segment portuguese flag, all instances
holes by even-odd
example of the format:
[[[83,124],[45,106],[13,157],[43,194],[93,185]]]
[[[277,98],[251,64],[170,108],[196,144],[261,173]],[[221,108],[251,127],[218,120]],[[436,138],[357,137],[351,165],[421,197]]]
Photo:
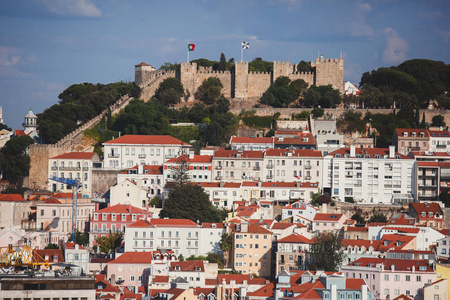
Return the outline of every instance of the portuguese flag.
[[[188,44],[188,51],[194,51],[195,45],[196,44]]]

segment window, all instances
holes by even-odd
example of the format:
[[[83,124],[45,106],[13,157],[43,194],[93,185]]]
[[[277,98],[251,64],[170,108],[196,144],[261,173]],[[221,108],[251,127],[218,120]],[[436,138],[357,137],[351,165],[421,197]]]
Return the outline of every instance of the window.
[[[421,276],[416,276],[416,281],[420,282],[421,280]]]
[[[395,275],[394,280],[396,281],[400,281],[400,275]]]
[[[410,275],[406,275],[405,279],[406,281],[410,281]]]
[[[135,276],[133,275],[130,276],[130,281],[135,281]]]
[[[389,275],[387,274],[384,275],[384,280],[387,281],[389,281]]]

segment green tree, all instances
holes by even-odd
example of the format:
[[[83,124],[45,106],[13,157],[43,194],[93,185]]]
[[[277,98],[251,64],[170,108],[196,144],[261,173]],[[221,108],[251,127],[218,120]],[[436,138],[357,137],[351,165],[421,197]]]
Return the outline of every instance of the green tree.
[[[101,252],[105,253],[109,253],[113,251],[120,246],[123,240],[123,233],[118,231],[112,232],[110,229],[108,236],[103,236],[96,238],[96,242],[99,246]]]
[[[59,249],[58,245],[54,243],[50,243],[46,245],[44,249]]]
[[[249,71],[254,72],[273,72],[273,62],[265,61],[260,57],[258,57],[249,63]]]
[[[356,213],[352,215],[351,219],[356,221],[357,224],[365,224],[365,218],[358,212],[356,212]]]
[[[219,78],[211,77],[209,77],[209,78],[203,81],[202,86],[201,84],[195,94],[195,98],[198,99],[204,103],[208,105],[215,103],[220,97],[223,86]]]
[[[387,222],[387,217],[382,213],[380,212],[376,212],[370,217],[369,222],[370,223],[374,222],[385,223]]]
[[[180,70],[180,64],[176,62],[175,63],[165,62],[164,63],[164,64],[160,66],[159,70],[166,71],[173,71]]]
[[[227,63],[224,53],[221,53],[219,64],[218,70],[223,71],[227,70]]]
[[[297,72],[310,72],[312,71],[311,64],[312,63],[309,63],[303,60],[301,60],[297,66]]]
[[[306,89],[308,85],[304,80],[300,79],[292,81],[286,76],[279,76],[276,80],[266,91],[261,98],[260,103],[268,105],[275,107],[287,107],[291,103],[298,99],[300,96]]]
[[[179,102],[181,98],[184,94],[184,88],[181,82],[178,78],[167,78],[161,82],[158,88],[155,93],[155,96],[166,104],[169,105],[175,104]]]
[[[82,246],[85,246],[89,244],[89,236],[87,233],[83,232],[82,232],[77,229],[76,234],[76,243]],[[69,234],[69,236],[68,241],[70,242],[72,241],[71,234]]]
[[[340,266],[343,261],[345,257],[344,251],[344,247],[342,241],[342,237],[336,232],[332,232],[328,233],[321,233],[315,238],[315,242],[311,245],[310,250],[311,263],[310,268],[312,270],[338,271]]]
[[[155,197],[151,199],[149,203],[149,206],[157,208],[162,208],[162,202],[160,198],[159,197]]]
[[[232,237],[230,234],[224,233],[223,233],[220,241],[219,246],[223,254],[224,266],[227,267],[229,262],[229,255],[233,245],[232,244]]]
[[[3,178],[9,180],[11,185],[16,185],[22,187],[23,182],[23,178],[29,174],[30,164],[30,158],[27,153],[28,146],[34,143],[34,141],[31,137],[27,136],[20,136],[9,140],[4,147],[0,149],[0,168],[3,172]]]
[[[180,147],[178,152],[178,156],[175,161],[176,163],[175,169],[171,172],[171,176],[173,180],[174,184],[175,182],[177,186],[182,186],[190,182],[191,178],[189,171],[189,156],[184,148]]]
[[[334,89],[330,84],[325,86],[310,86],[303,94],[303,102],[305,106],[310,107],[317,107],[319,106],[323,108],[331,108],[342,102],[342,100],[338,90]]]
[[[0,124],[0,131],[4,129],[9,130],[7,131],[12,131],[12,129],[5,124],[1,123]]]
[[[316,193],[312,195],[312,202],[317,205],[319,206],[323,204],[328,204],[332,202],[332,198],[329,196],[324,194]]]
[[[226,215],[226,212],[217,208],[210,202],[209,197],[201,186],[187,183],[183,185],[174,187],[169,193],[167,200],[164,202],[162,211],[160,213],[160,217],[164,218],[189,219],[195,222],[197,221],[204,222],[222,222]]]
[[[324,109],[316,107],[312,109],[311,114],[312,114],[314,119],[316,119],[322,117],[324,114]]]
[[[441,127],[439,126],[445,127],[446,125],[445,120],[444,122],[444,117],[441,115],[435,115],[437,116],[433,116],[432,121],[431,127],[432,126]]]

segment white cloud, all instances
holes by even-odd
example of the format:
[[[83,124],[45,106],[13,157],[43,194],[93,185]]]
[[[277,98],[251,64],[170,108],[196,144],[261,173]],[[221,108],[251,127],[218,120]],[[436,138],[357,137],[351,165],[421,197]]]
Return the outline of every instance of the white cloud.
[[[84,17],[102,17],[103,15],[102,11],[90,0],[40,0],[45,5],[49,12],[59,15],[75,16]]]
[[[408,51],[409,47],[408,43],[402,38],[398,36],[397,32],[393,28],[387,27],[383,32],[386,38],[386,47],[383,52],[383,58],[382,56],[383,63],[388,64],[397,64],[402,62],[407,59],[406,52]]]
[[[372,7],[367,3],[357,4],[355,11],[354,21],[349,24],[350,26],[350,32],[352,36],[359,37],[363,37],[372,38],[374,35],[374,31],[371,26],[367,24],[366,20],[365,15],[366,14],[372,10]]]
[[[9,47],[4,46],[0,46],[0,66],[8,67],[13,66],[17,64],[21,58],[21,57],[17,55],[18,51],[17,49]]]

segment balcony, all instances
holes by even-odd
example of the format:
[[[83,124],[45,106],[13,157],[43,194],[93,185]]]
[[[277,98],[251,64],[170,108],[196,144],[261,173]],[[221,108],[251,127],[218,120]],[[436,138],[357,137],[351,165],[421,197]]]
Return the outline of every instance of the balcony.
[[[260,167],[258,166],[256,166],[254,167],[253,168],[254,171],[259,171],[260,169]]]
[[[119,158],[119,154],[113,153],[109,154],[108,153],[108,158]]]
[[[146,154],[138,154],[138,158],[143,159],[145,159],[146,158]]]
[[[83,171],[88,171],[89,168],[87,167],[83,167]]]
[[[311,176],[305,176],[305,180],[311,180]]]
[[[216,168],[214,169],[218,170],[222,170],[222,166],[220,165],[214,167]]]
[[[167,159],[176,158],[177,156],[173,154],[168,154],[164,156],[166,160]]]
[[[222,176],[217,176],[216,175],[215,180],[222,180]]]
[[[445,144],[438,144],[437,143],[436,148],[445,148],[448,146]]]
[[[54,171],[58,169],[58,167],[52,166],[51,169],[52,170]]]
[[[64,167],[59,167],[60,172],[61,171],[65,171],[69,169],[65,167]]]
[[[305,165],[305,169],[310,169],[313,167],[310,165]]]
[[[273,175],[268,175],[267,174],[266,179],[272,179],[273,177]]]
[[[273,167],[273,165],[271,164],[267,165],[266,166],[267,169],[272,169]]]

